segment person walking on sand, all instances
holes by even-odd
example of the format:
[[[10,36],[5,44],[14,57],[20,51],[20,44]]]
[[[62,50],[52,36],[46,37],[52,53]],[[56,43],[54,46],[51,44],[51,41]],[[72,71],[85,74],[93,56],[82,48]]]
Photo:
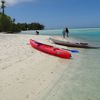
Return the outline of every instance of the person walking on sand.
[[[64,39],[66,34],[68,38],[69,36],[69,32],[68,28],[65,28],[62,33],[63,33],[63,37]]]

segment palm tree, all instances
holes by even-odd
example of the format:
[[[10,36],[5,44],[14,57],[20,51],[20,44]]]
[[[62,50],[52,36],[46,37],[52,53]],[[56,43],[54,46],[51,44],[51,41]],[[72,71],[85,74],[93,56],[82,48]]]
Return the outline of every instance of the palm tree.
[[[5,1],[3,0],[0,2],[2,3],[1,8],[2,10],[2,14],[4,14],[4,9],[6,6],[5,5]]]

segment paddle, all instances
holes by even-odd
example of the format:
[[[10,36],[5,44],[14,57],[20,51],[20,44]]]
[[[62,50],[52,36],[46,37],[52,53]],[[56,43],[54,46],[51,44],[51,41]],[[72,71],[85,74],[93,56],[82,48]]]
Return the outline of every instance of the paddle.
[[[79,53],[79,51],[77,50],[73,50],[62,48],[62,49],[70,51],[74,53]]]

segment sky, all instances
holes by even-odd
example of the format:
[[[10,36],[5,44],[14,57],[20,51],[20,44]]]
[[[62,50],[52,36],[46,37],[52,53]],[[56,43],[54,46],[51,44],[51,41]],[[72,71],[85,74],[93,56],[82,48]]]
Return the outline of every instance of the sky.
[[[5,13],[13,18],[17,19],[16,20],[16,22],[25,23],[39,22],[39,23],[44,25],[46,29],[47,28],[61,28],[66,27],[73,28],[90,27],[100,27],[100,0],[5,0],[6,2],[6,4]],[[2,11],[1,8],[0,11]]]

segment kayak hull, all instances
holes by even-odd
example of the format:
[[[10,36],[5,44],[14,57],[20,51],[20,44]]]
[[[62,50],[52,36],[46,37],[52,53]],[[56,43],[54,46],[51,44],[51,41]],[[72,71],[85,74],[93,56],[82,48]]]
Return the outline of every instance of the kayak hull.
[[[60,45],[71,47],[84,48],[91,48],[95,49],[100,48],[100,47],[94,47],[87,44],[89,43],[76,43],[64,41],[51,38],[49,39],[53,41],[53,43]]]
[[[32,47],[38,50],[51,55],[63,58],[68,59],[72,58],[71,57],[71,53],[69,51],[58,48],[56,48],[56,47],[44,44],[31,39],[30,38],[30,43]]]

